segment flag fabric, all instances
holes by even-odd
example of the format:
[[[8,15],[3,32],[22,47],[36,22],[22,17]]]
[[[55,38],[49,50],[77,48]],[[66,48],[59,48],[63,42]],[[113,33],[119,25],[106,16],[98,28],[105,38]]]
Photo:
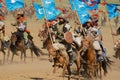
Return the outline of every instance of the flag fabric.
[[[2,3],[0,3],[0,8],[2,8]]]
[[[34,8],[36,12],[36,16],[39,20],[40,19],[44,18],[44,11],[43,7],[39,4],[38,5],[35,1],[34,4],[33,2]]]
[[[52,20],[56,19],[56,18],[61,12],[56,8],[54,0],[42,0],[43,4],[44,4],[44,8],[46,20]]]
[[[74,0],[74,5],[77,13],[80,20],[80,23],[83,24],[89,20],[90,18],[90,17],[89,13],[87,9],[87,5],[85,3],[78,0]]]
[[[48,7],[50,8],[44,8],[46,15],[46,19],[48,20],[52,20],[56,19],[56,18],[61,12],[60,11],[53,7]]]
[[[81,0],[89,6],[87,7],[89,11],[90,10],[95,10],[96,9],[97,11],[98,7],[98,3],[100,3],[100,0]]]
[[[6,4],[8,11],[12,11],[16,9],[23,8],[24,6],[24,1],[22,0],[6,0]]]
[[[53,7],[55,7],[55,3],[54,0],[42,0],[43,4],[44,4],[44,8]]]
[[[54,9],[55,8],[49,8],[51,9],[47,8],[45,9],[46,15],[46,19],[48,20],[52,20],[56,19],[56,13]]]
[[[109,18],[112,19],[115,17],[116,17],[120,14],[119,13],[117,10],[117,6],[119,5],[115,4],[107,4],[106,7],[108,11]]]
[[[73,12],[75,9],[74,4],[74,0],[69,0],[70,5]]]

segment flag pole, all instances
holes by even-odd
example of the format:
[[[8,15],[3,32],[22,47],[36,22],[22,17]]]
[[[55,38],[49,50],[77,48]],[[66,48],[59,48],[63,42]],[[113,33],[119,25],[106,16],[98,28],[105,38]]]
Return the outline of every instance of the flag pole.
[[[108,21],[109,21],[110,29],[111,29],[111,33],[113,33],[113,30],[110,22],[110,18]],[[113,43],[115,43],[115,40],[113,35],[112,34]]]
[[[108,20],[111,32],[112,34],[113,31],[110,21],[110,18],[108,16]],[[112,35],[113,43],[115,43],[115,40],[113,35]],[[107,15],[109,15],[107,9],[108,8],[105,8],[107,12]],[[106,1],[105,4],[107,4]]]
[[[85,31],[83,30],[83,27],[82,24],[80,23],[80,20],[76,11],[76,7],[74,6],[75,9],[75,14],[77,15],[77,19],[78,19],[79,23],[81,24],[80,26],[80,29],[82,29],[83,32],[83,34],[85,36]],[[73,0],[72,0],[72,3],[74,3]],[[74,5],[74,4],[73,4]]]
[[[48,33],[50,35],[50,39],[53,45],[53,43],[52,37],[50,31],[48,24],[48,21],[47,23]],[[47,20],[46,15],[46,11],[44,10],[44,6],[43,9],[45,17],[46,21]],[[42,0],[41,1],[43,7],[44,5],[42,1]]]
[[[80,24],[80,30],[81,28],[85,37],[85,30],[84,32],[83,27],[81,23]],[[80,23],[80,20],[76,11],[75,9],[75,14],[77,15],[77,19],[79,20]]]

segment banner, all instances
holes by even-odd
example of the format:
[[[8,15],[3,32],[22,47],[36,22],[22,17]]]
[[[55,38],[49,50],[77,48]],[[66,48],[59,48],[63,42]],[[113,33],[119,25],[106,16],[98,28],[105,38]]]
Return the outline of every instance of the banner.
[[[120,14],[119,13],[117,10],[117,6],[119,5],[115,4],[107,4],[106,7],[108,11],[109,18],[112,19],[115,17],[116,17]]]
[[[40,19],[44,18],[44,11],[43,7],[39,4],[38,5],[35,1],[33,4],[36,12],[36,16],[39,20]]]
[[[22,0],[5,0],[6,2],[6,4],[8,11],[12,11],[16,9],[23,8],[24,6],[24,1]]]
[[[89,20],[90,19],[90,15],[88,11],[87,6],[85,3],[78,0],[74,0],[74,5],[77,13],[80,20],[80,23],[83,24]]]
[[[44,7],[45,14],[46,20],[52,20],[56,19],[56,18],[61,12],[57,9],[56,8],[54,0],[42,0]]]

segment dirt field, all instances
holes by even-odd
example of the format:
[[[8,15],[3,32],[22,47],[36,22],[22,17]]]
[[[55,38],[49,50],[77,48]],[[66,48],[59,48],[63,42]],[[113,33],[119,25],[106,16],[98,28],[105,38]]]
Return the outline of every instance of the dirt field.
[[[52,73],[53,68],[52,67],[52,62],[51,64],[48,60],[48,56],[47,55],[41,56],[40,60],[39,58],[38,60],[34,54],[34,60],[32,61],[30,57],[30,52],[31,51],[27,50],[27,56],[26,63],[20,61],[20,54],[19,56],[15,56],[14,62],[12,63],[10,63],[10,58],[8,63],[6,61],[4,65],[0,65],[0,80],[62,80],[61,73],[61,69],[57,70],[57,73],[55,74]],[[115,63],[113,64],[111,69],[109,70],[108,75],[103,77],[103,80],[120,80],[120,60],[115,59],[113,56],[114,52],[113,47],[113,39],[111,35],[111,31],[108,22],[106,26],[101,28],[103,33],[103,41],[107,49],[107,54]],[[35,44],[40,48],[41,48],[41,42],[38,36],[38,31],[41,27],[42,23],[41,22],[43,21],[37,21],[34,19],[28,19],[28,28],[31,32],[32,36],[33,34]],[[6,27],[6,33],[9,37],[10,36],[12,31],[13,33],[16,29],[12,26],[10,25],[12,21],[13,23],[14,21],[14,20],[10,15],[8,18],[7,16]],[[113,27],[114,25],[112,21],[111,20],[112,27],[115,32],[116,27]],[[76,68],[73,64],[72,69],[72,70],[76,70]],[[76,77],[74,74],[72,80],[76,80],[75,77]],[[0,55],[0,60],[2,60],[2,52]],[[44,49],[43,52],[47,53],[46,49],[45,51]],[[114,37],[116,41],[117,38],[118,37]],[[86,80],[82,78],[81,78],[81,80]],[[73,23],[70,24],[73,25]],[[66,78],[65,80],[67,80]]]

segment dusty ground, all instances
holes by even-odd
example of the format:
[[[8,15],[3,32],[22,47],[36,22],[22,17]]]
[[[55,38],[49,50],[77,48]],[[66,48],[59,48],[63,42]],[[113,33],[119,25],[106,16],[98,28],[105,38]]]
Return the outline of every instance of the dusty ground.
[[[27,54],[27,59],[26,63],[25,63],[21,61],[20,60],[20,56],[15,56],[15,59],[13,63],[10,63],[10,61],[7,63],[6,61],[4,65],[0,65],[0,80],[62,80],[61,73],[61,69],[58,70],[56,74],[53,74],[52,72],[53,68],[52,67],[52,62],[51,64],[48,60],[48,56],[47,55],[43,56],[42,55],[40,59],[35,58],[37,57],[35,56],[34,55],[34,60],[32,61],[30,57],[30,53],[28,49]],[[109,23],[108,25],[108,22],[106,26],[101,28],[103,32],[103,40],[105,45],[107,49],[107,54],[111,59],[112,60],[115,62],[112,66],[111,70],[109,70],[108,75],[103,77],[103,80],[120,80],[120,60],[118,60],[112,57],[114,53],[113,46],[113,40],[112,38]],[[41,42],[37,35],[38,35],[38,31],[41,27],[42,24],[41,21],[37,21],[34,19],[32,20],[28,19],[28,30],[29,28],[31,32],[34,37],[34,41],[36,45],[40,48],[41,48]],[[6,28],[7,32],[6,30],[7,35],[11,36],[10,35],[12,31],[13,33],[15,30],[15,28],[9,24],[14,21],[12,17],[11,19],[11,16],[9,16],[6,22]],[[1,52],[0,56],[0,60],[2,60],[2,56],[3,56]],[[73,71],[75,69],[76,71],[76,69],[73,65],[72,67]],[[73,74],[73,79],[71,80],[75,80],[75,76]],[[116,27],[112,27],[115,32]],[[113,22],[111,22],[112,26],[114,26]],[[46,53],[48,51],[44,50],[42,50]],[[115,36],[115,40],[117,39]],[[72,22],[71,24],[73,25]]]

